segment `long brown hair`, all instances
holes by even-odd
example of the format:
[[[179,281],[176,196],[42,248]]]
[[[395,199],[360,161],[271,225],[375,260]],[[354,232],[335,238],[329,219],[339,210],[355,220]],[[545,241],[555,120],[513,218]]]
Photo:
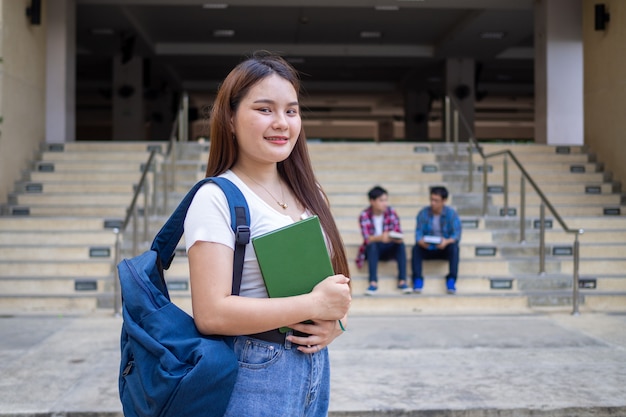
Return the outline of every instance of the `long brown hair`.
[[[270,75],[276,74],[290,82],[299,96],[300,92],[300,78],[296,70],[280,56],[266,52],[257,52],[251,57],[237,65],[227,76],[220,87],[211,112],[210,147],[206,176],[218,176],[233,167],[238,155],[238,143],[233,137],[230,127],[230,121],[236,112],[241,101],[253,86]],[[298,200],[313,213],[317,214],[331,244],[331,259],[335,272],[349,276],[349,269],[342,239],[331,213],[328,199],[315,177],[309,155],[304,130],[301,129],[296,145],[287,159],[277,164],[278,172],[282,179],[291,189]]]

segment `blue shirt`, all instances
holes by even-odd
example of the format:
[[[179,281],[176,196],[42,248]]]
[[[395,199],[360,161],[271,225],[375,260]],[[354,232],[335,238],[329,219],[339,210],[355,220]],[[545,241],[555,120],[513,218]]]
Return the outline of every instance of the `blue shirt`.
[[[460,241],[462,229],[460,219],[455,210],[447,206],[444,206],[441,213],[440,221],[441,231],[444,238],[453,238],[457,243]],[[418,213],[416,221],[416,225],[415,241],[417,242],[427,235],[433,235],[433,213],[431,207],[427,206]]]

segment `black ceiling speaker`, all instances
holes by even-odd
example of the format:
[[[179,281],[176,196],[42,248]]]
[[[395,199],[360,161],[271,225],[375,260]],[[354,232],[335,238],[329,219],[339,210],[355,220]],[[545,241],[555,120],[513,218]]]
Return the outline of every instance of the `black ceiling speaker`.
[[[603,31],[606,29],[606,25],[610,19],[610,14],[606,10],[605,4],[595,4],[595,31]]]
[[[31,0],[31,4],[26,10],[26,14],[29,18],[32,25],[41,25],[41,0]]]

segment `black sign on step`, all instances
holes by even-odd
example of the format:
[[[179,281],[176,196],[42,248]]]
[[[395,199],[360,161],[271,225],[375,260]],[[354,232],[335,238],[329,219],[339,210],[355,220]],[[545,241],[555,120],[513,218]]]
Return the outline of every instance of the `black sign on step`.
[[[95,280],[76,280],[74,284],[74,287],[75,291],[97,291],[97,281]]]
[[[478,257],[492,257],[496,255],[497,249],[496,247],[482,246],[477,246],[475,249],[475,256]]]
[[[579,288],[586,289],[596,289],[597,287],[597,279],[593,278],[589,278],[585,279],[579,279]]]
[[[513,280],[511,279],[491,279],[490,282],[490,287],[491,289],[504,290],[509,290],[513,288]]]
[[[25,185],[25,192],[28,193],[42,193],[43,191],[43,184],[41,183],[29,183]]]
[[[427,146],[415,146],[413,149],[414,153],[428,153],[430,152],[430,148]]]
[[[478,229],[479,227],[479,220],[477,219],[463,219],[461,220],[462,228],[467,229]]]
[[[545,220],[544,221],[544,226],[546,229],[550,229],[553,227],[553,223],[552,220],[548,219],[547,219]],[[539,229],[541,226],[541,221],[538,219],[533,221],[533,226],[535,229]]]
[[[509,207],[507,211],[503,208],[500,209],[500,216],[516,216],[517,210],[516,212],[516,208]]]
[[[621,210],[618,206],[617,208],[604,208],[603,210],[603,214],[606,215],[621,215]]]
[[[555,150],[557,154],[570,154],[571,151],[569,146],[557,146]]]
[[[122,225],[123,221],[124,220],[118,219],[106,219],[105,218],[103,227],[106,229],[112,229],[116,228],[120,229]]]
[[[553,256],[569,256],[573,255],[573,248],[570,246],[554,246],[552,252]]]
[[[48,147],[48,151],[53,152],[63,152],[64,150],[64,144],[49,144]]]
[[[109,247],[90,247],[89,250],[89,256],[93,258],[109,258],[111,255],[111,251]]]

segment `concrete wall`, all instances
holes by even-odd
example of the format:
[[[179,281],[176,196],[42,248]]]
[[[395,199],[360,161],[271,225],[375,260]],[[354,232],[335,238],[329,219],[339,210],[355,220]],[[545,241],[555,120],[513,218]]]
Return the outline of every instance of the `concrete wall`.
[[[41,25],[31,25],[25,12],[31,0],[0,0],[0,115],[2,121],[0,125],[0,204],[6,203],[8,193],[13,192],[14,182],[19,179],[23,170],[27,168],[29,161],[34,157],[34,152],[44,140],[45,122],[45,75],[46,61],[45,18],[45,1],[42,2],[42,18]]]
[[[605,163],[605,168],[613,173],[615,179],[626,185],[626,27],[626,2],[622,0],[605,0],[601,2],[606,5],[611,18],[604,31],[594,31],[594,7],[597,1],[591,0],[583,0],[584,73],[585,77],[584,91],[585,119],[585,143],[597,154],[600,161]]]

